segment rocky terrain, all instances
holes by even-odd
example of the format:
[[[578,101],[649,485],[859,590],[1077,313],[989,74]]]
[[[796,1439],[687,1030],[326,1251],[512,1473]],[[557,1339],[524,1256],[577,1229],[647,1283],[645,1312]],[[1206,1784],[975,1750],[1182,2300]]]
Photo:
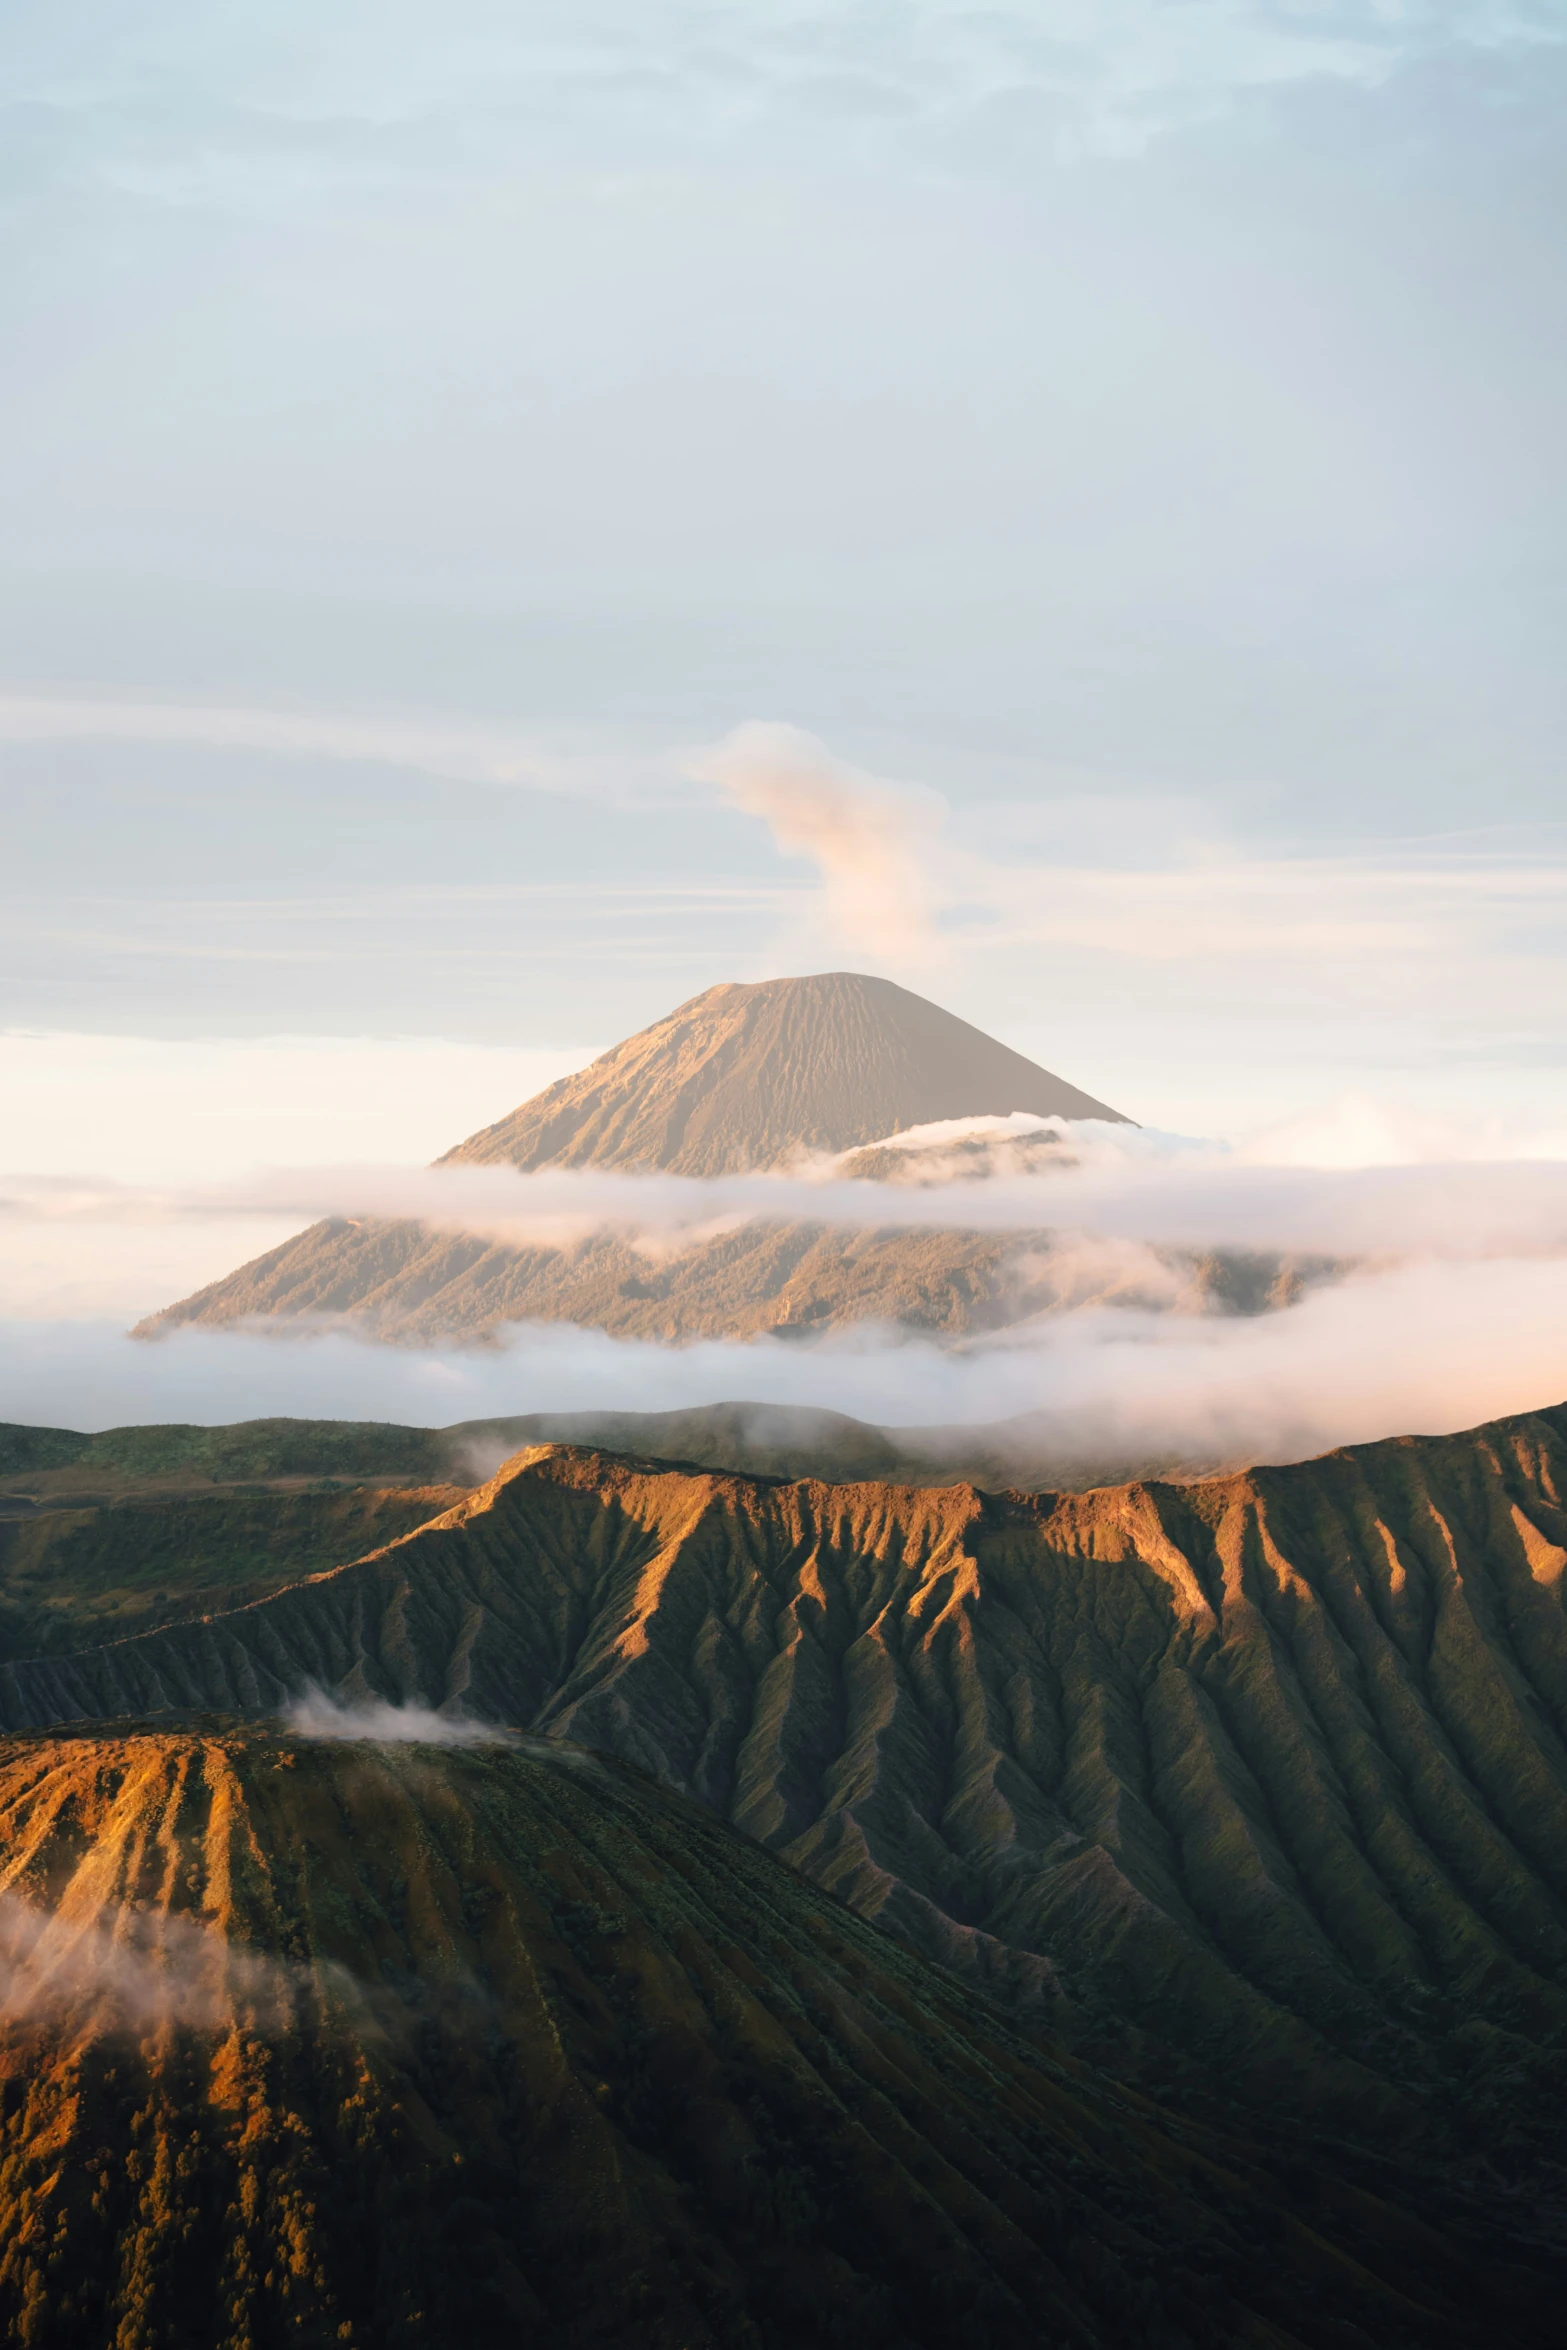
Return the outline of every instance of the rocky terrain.
[[[1539,2266],[1417,2207],[1418,2184],[1387,2169],[1376,2179],[1259,2121],[1172,2113],[992,2009],[730,1827],[619,1764],[540,1741],[473,1749],[343,1743],[210,1721],[0,1743],[0,2329],[28,2350],[232,2350],[610,2346],[609,2350],[1039,2350],[1292,2350],[1454,2350],[1481,2337],[1546,2344],[1556,2312]]]
[[[453,1505],[521,1446],[550,1440],[649,1455],[686,1465],[836,1481],[881,1478],[903,1483],[1086,1484],[1151,1463],[1077,1454],[1055,1424],[1028,1419],[982,1428],[880,1429],[843,1415],[791,1405],[732,1404],[654,1413],[596,1411],[536,1414],[429,1429],[371,1423],[271,1420],[218,1427],[158,1425],[85,1432],[0,1425],[0,1659],[57,1654],[240,1606],[394,1539]]]
[[[1203,1483],[1031,1495],[698,1473],[563,1447],[535,1447],[419,1532],[249,1607],[88,1651],[0,1665],[0,1719],[15,1729],[171,1708],[267,1713],[308,1685],[507,1721],[625,1758],[708,1807],[1017,2014],[1069,2012],[1075,2032],[1138,2035],[1150,2082],[1167,2087],[1220,2062],[1233,2091],[1364,2143],[1422,2149],[1460,2183],[1469,2164],[1524,2182],[1559,2157],[1567,2001],[1567,1507],[1567,1413],[1557,1410],[1448,1439],[1405,1439]]]

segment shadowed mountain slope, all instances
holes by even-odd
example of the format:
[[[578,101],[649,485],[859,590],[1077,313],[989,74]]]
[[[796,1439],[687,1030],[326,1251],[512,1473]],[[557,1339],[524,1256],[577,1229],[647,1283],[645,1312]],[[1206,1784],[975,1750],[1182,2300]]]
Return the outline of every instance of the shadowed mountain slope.
[[[287,1481],[428,1482],[451,1473],[453,1438],[463,1431],[407,1427],[391,1423],[275,1417],[224,1424],[149,1423],[86,1431],[0,1422],[0,1500],[13,1491],[58,1493],[178,1491]]]
[[[1457,2349],[1501,2324],[1512,2342],[1546,2343],[1553,2314],[1539,2275],[1401,2205],[1396,2174],[1372,2190],[1256,2123],[1216,2128],[1168,2113],[1007,2021],[746,1840],[622,1767],[558,1746],[463,1751],[315,1742],[218,1724],[0,1745],[0,1934],[7,1963],[0,2041],[0,2325],[28,2350],[235,2350],[609,2346],[607,2350],[1065,2350]]]
[[[939,1007],[887,980],[848,972],[747,984],[716,985],[447,1153],[442,1163],[642,1167],[705,1176],[777,1166],[805,1151],[840,1152],[922,1124],[1013,1111],[1121,1122],[1121,1115]]]
[[[692,1467],[830,1483],[880,1481],[911,1485],[976,1484],[991,1488],[1074,1490],[1157,1475],[1206,1478],[1241,1465],[1232,1459],[1175,1457],[1123,1440],[1113,1447],[1068,1413],[1033,1412],[990,1423],[880,1426],[819,1406],[740,1400],[657,1412],[599,1408],[528,1413],[428,1427],[302,1419],[267,1419],[216,1426],[136,1425],[91,1434],[0,1423],[0,1523],[44,1509],[89,1509],[124,1501],[319,1496],[353,1487],[414,1490],[435,1484],[470,1490],[521,1448],[560,1443]],[[333,1564],[350,1555],[339,1543]]]
[[[443,1482],[470,1488],[488,1478],[512,1454],[530,1444],[558,1441],[703,1466],[825,1479],[884,1477],[919,1483],[930,1456],[902,1446],[901,1435],[819,1407],[740,1402],[656,1412],[592,1410],[527,1414],[434,1427],[272,1417],[220,1426],[152,1424],[90,1432],[0,1423],[0,1513],[42,1505],[78,1508],[116,1499],[179,1499],[279,1492],[336,1492],[346,1486],[389,1487]],[[956,1432],[976,1440],[970,1459],[986,1460],[989,1429]],[[934,1443],[948,1431],[913,1431],[908,1435]]]
[[[706,1475],[552,1447],[521,1455],[467,1501],[396,1545],[246,1609],[82,1654],[0,1666],[0,1718],[17,1729],[165,1707],[267,1710],[308,1683],[507,1719],[627,1757],[692,1795],[998,1998],[1132,2021],[1180,2063],[1223,2061],[1238,2088],[1366,2134],[1529,2167],[1559,2148],[1567,2003],[1567,1508],[1567,1413],[1556,1410],[1449,1439],[1406,1439],[1211,1482],[1032,1496]]]

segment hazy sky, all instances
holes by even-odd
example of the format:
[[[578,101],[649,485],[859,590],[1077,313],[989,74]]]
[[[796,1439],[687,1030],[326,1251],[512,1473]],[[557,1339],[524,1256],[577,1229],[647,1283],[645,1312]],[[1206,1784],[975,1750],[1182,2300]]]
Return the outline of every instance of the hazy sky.
[[[583,1053],[717,979],[844,963],[904,977],[1143,1119],[1233,1131],[1353,1086],[1447,1108],[1558,1118],[1567,1096],[1567,836],[1563,796],[1567,357],[1567,7],[1562,0],[1059,0],[544,4],[17,0],[0,16],[0,1028],[125,1039],[108,1088],[168,1090],[222,1037],[360,1038],[366,1149],[425,1150],[508,1107],[524,1056]],[[24,1038],[0,1165],[58,1165],[81,1104],[49,1127]],[[471,1047],[462,1075],[397,1119],[431,1065],[400,1037]],[[188,1087],[159,1129],[172,1152],[203,1098]],[[277,1052],[243,1065],[282,1089],[299,1068]],[[350,1084],[324,1115],[336,1156]],[[109,1121],[95,1161],[129,1166]]]

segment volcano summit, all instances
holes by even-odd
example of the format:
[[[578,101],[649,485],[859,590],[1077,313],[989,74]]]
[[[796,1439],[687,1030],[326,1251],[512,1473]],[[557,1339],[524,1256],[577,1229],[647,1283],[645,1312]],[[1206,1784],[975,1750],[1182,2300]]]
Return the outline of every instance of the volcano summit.
[[[442,1163],[626,1167],[707,1176],[780,1166],[808,1151],[840,1152],[912,1127],[950,1120],[1015,1112],[1127,1123],[1117,1112],[941,1008],[883,978],[843,972],[709,989],[447,1153]]]

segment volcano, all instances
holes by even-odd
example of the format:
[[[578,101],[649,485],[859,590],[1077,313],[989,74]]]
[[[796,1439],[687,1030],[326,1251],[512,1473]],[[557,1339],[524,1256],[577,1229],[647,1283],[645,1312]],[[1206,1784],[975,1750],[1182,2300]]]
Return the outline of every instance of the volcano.
[[[703,1177],[777,1167],[806,1152],[841,1152],[917,1126],[993,1113],[1128,1122],[1114,1110],[936,1005],[885,979],[849,972],[745,984],[716,985],[453,1149],[440,1163],[646,1168]]]
[[[1050,1271],[1018,1271],[1033,1235],[960,1230],[849,1230],[819,1223],[755,1221],[650,1258],[632,1233],[605,1228],[573,1247],[530,1245],[408,1220],[339,1217],[328,1219],[139,1324],[136,1336],[155,1336],[176,1326],[304,1317],[349,1323],[361,1334],[418,1346],[475,1338],[507,1323],[554,1320],[660,1342],[805,1331],[870,1320],[954,1336],[1049,1310],[1056,1296]],[[883,979],[840,973],[712,988],[448,1152],[438,1164],[661,1171],[696,1177],[779,1168],[811,1154],[848,1154],[912,1129],[1015,1114],[1130,1123],[1119,1113],[933,1004]],[[1185,1301],[1282,1303],[1301,1275],[1280,1259],[1222,1261],[1194,1255],[1176,1270]]]
[[[265,2350],[284,2341],[320,2350],[821,2350],[861,2343],[873,2350],[1339,2350],[1456,2350],[1478,2338],[1552,2339],[1538,2279],[1434,2224],[1324,2151],[1252,2123],[1178,2116],[999,2014],[736,1832],[624,1766],[566,1746],[388,1744],[210,1721],[0,1744],[0,2328],[26,2350]]]

